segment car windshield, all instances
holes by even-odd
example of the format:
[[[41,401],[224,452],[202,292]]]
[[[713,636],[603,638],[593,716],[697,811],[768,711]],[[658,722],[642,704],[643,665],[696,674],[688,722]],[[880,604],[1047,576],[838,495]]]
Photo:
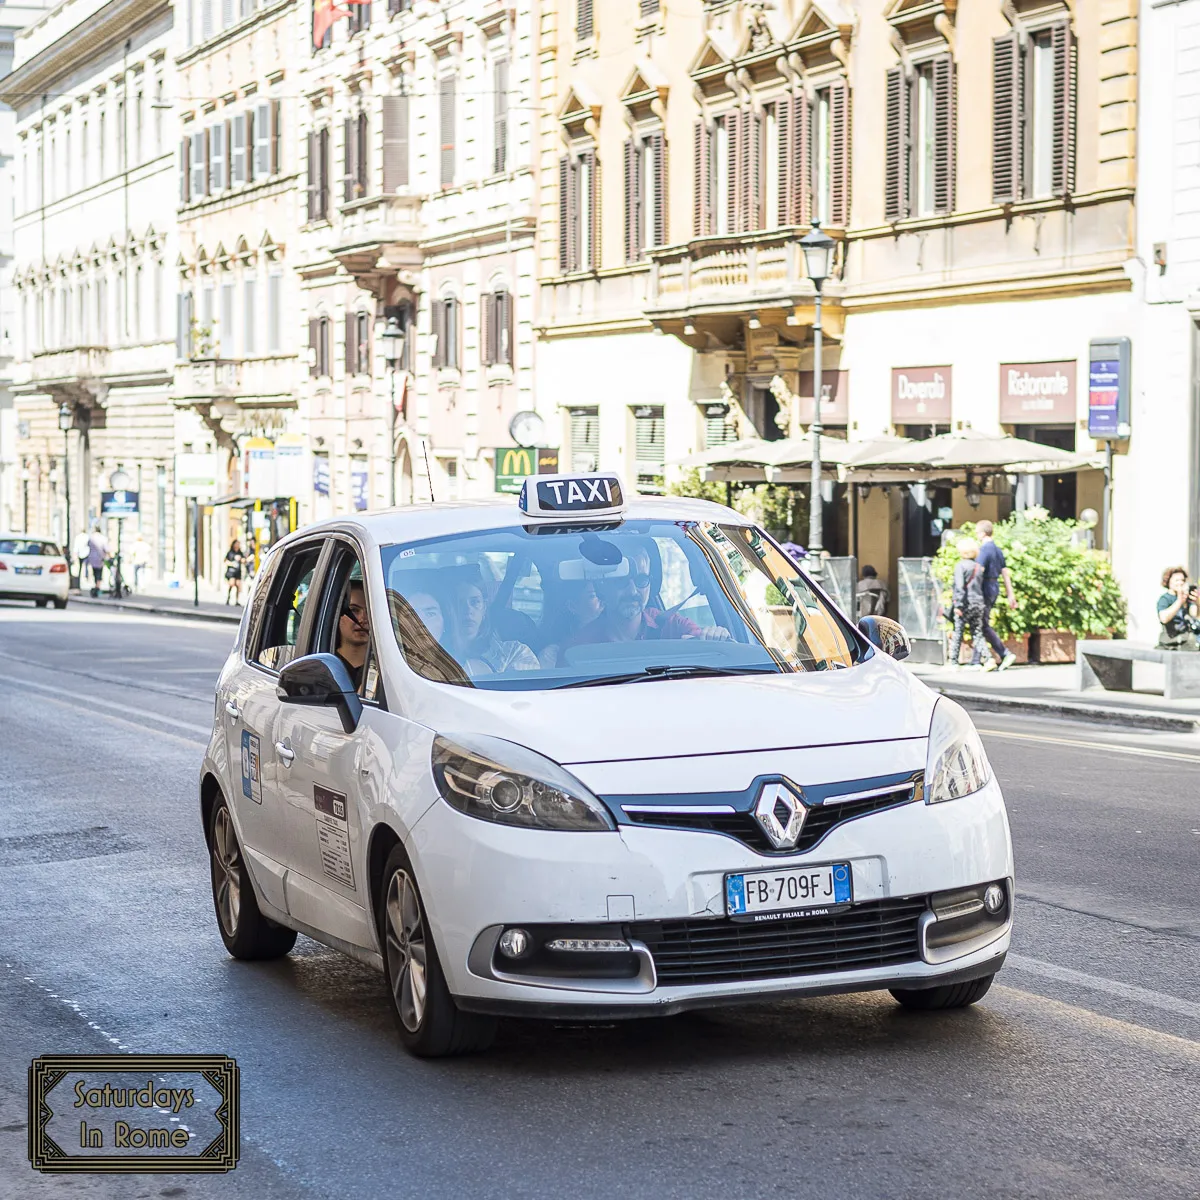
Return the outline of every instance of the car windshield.
[[[866,647],[851,626],[818,595],[787,557],[756,528],[703,522],[639,519],[589,527],[549,525],[484,530],[382,548],[382,562],[394,632],[408,664],[428,679],[465,686],[525,690],[598,685],[702,675],[800,672],[846,668],[859,661]]]
[[[61,557],[59,549],[54,543],[38,540],[9,538],[0,540],[0,554]]]

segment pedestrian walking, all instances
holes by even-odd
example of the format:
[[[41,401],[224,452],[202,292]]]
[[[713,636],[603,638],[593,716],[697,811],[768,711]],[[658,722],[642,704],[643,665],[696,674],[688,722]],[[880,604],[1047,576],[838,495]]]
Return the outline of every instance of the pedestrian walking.
[[[149,565],[149,546],[139,532],[130,553],[130,560],[133,566],[134,578],[134,590],[139,591],[142,572]]]
[[[107,541],[97,524],[88,537],[88,552],[85,560],[93,575],[93,585],[90,591],[91,596],[96,598],[99,594],[102,576],[109,554]]]
[[[241,587],[246,564],[246,558],[241,548],[239,539],[234,538],[225,556],[225,577],[227,585],[226,605],[230,604],[233,597],[239,605],[241,602]]]
[[[878,578],[878,571],[872,565],[864,565],[861,572],[861,577],[856,586],[856,618],[886,615],[890,594],[886,584]]]
[[[949,667],[957,669],[965,629],[970,629],[973,649],[971,667],[979,666],[984,644],[985,604],[983,587],[984,569],[977,560],[979,545],[973,539],[965,538],[956,543],[961,559],[956,565],[953,580],[952,604],[954,619],[954,630],[950,646]]]
[[[1200,651],[1200,591],[1189,583],[1186,567],[1178,566],[1165,569],[1162,578],[1164,590],[1157,601],[1157,614],[1161,626],[1157,646],[1162,649],[1182,651]]]
[[[80,582],[84,578],[90,547],[89,532],[84,528],[76,535],[72,547],[72,555],[77,565],[75,573]]]
[[[990,520],[981,520],[976,525],[980,540],[977,562],[983,567],[984,623],[984,637],[996,656],[985,665],[985,670],[991,670],[997,666],[1004,671],[1016,661],[1016,656],[1006,648],[991,624],[991,612],[999,597],[1001,580],[1004,584],[1009,608],[1014,610],[1017,605],[1010,572],[1002,549],[993,541],[994,527]]]

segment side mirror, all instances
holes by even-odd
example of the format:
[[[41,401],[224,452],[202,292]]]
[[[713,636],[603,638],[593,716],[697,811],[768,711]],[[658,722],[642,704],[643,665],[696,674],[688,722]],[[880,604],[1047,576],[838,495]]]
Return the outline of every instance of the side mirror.
[[[277,695],[281,701],[304,705],[334,707],[338,709],[344,731],[349,734],[355,730],[362,713],[362,704],[343,662],[334,654],[320,653],[305,656],[291,661],[280,672]]]
[[[860,619],[857,624],[859,629],[872,644],[896,660],[902,660],[909,657],[911,650],[911,642],[903,626],[898,622],[885,617],[875,616],[867,616]]]

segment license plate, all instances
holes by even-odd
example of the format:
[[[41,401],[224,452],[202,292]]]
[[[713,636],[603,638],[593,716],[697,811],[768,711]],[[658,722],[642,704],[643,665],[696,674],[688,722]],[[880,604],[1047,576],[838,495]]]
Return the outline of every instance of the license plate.
[[[43,572],[41,567],[15,567],[15,573],[22,575],[39,575]]]
[[[807,867],[728,875],[726,879],[727,913],[731,918],[748,921],[772,921],[800,915],[815,915],[852,902],[851,868],[847,862]]]

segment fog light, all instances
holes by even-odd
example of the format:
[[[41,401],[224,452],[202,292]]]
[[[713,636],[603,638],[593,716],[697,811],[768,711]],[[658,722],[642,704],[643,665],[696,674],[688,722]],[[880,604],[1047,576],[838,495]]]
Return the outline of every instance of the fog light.
[[[500,952],[509,958],[518,959],[527,953],[531,945],[531,938],[526,930],[519,928],[511,928],[505,930],[501,935],[498,943]]]
[[[555,951],[578,952],[611,953],[628,952],[631,948],[625,940],[617,939],[557,938],[546,942],[546,949]]]
[[[1005,904],[1005,892],[999,885],[992,884],[985,889],[983,899],[986,910],[990,915],[995,915],[1001,911]]]

